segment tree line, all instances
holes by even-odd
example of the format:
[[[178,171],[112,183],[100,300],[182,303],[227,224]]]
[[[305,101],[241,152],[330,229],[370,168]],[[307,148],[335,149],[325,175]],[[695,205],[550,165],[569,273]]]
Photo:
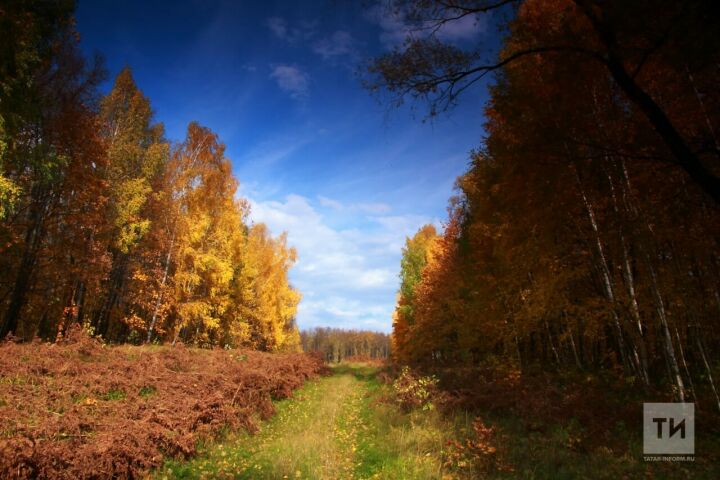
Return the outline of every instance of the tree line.
[[[357,358],[366,358],[382,360],[388,358],[390,354],[390,335],[381,332],[358,330],[348,330],[324,327],[300,331],[300,336],[303,352],[320,352],[327,361],[339,362],[344,359]]]
[[[471,157],[470,169],[457,180],[457,195],[450,200],[449,217],[441,233],[428,225],[406,241],[401,266],[401,287],[394,317],[393,354],[400,362],[424,365],[470,365],[500,359],[525,370],[532,365],[606,371],[632,384],[665,388],[681,401],[707,394],[720,407],[716,386],[720,336],[714,325],[720,313],[719,221],[717,179],[720,172],[719,38],[714,25],[719,11],[709,2],[599,2],[560,0],[529,0],[521,2],[420,1],[398,2],[415,21],[436,22],[502,8],[511,13],[498,61],[485,63],[479,49],[461,49],[433,37],[418,38],[376,60],[371,68],[374,84],[402,96],[409,95],[430,100],[432,114],[456,101],[460,92],[491,71],[495,78],[485,110],[486,141]]]
[[[295,250],[287,246],[286,236],[272,237],[265,225],[249,223],[249,203],[236,195],[238,186],[221,140],[210,129],[191,122],[184,141],[175,145],[165,138],[162,124],[154,121],[150,100],[139,89],[128,66],[119,73],[109,94],[100,96],[97,85],[106,77],[99,59],[86,60],[78,49],[79,36],[74,28],[74,2],[19,2],[5,2],[0,9],[0,191],[0,336],[55,339],[75,323],[111,342],[183,341],[201,345],[248,346],[265,350],[299,349],[299,335],[294,319],[300,295],[288,282],[288,270],[296,259]]]

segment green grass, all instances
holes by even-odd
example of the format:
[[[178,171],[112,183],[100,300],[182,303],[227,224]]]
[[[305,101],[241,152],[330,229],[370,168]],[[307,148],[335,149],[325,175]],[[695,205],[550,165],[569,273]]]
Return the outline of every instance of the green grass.
[[[101,399],[107,401],[113,401],[122,400],[126,398],[126,394],[123,390],[119,389],[112,389],[100,396]]]
[[[445,442],[453,433],[446,422],[433,412],[404,413],[387,398],[388,388],[375,379],[376,368],[360,364],[343,364],[334,368],[334,375],[310,382],[296,392],[294,398],[276,402],[277,414],[262,426],[255,435],[241,433],[228,436],[224,441],[202,447],[199,456],[190,462],[170,461],[156,474],[156,478],[181,478],[185,479],[208,478],[267,479],[300,478],[323,479],[415,479],[442,478],[442,454]]]
[[[477,457],[458,450],[472,434],[473,415],[460,411],[452,415],[442,415],[436,410],[403,411],[393,400],[392,387],[377,381],[377,368],[362,364],[341,364],[334,367],[333,375],[309,382],[295,393],[294,398],[276,402],[277,414],[263,424],[257,434],[231,433],[222,441],[201,446],[198,457],[188,462],[172,460],[154,474],[156,478],[313,479],[460,479],[479,478],[502,479],[521,478],[525,479],[720,478],[717,459],[709,455],[699,455],[695,464],[663,463],[648,464],[643,461],[641,438],[634,430],[616,426],[612,433],[617,442],[614,450],[604,447],[586,448],[578,439],[582,437],[583,427],[575,421],[565,425],[547,425],[540,431],[529,431],[526,423],[508,413],[483,415],[484,424],[495,429],[492,444],[497,447],[497,454],[486,458],[484,464],[478,465]],[[712,444],[702,441],[716,451],[720,440],[716,438]]]
[[[143,386],[139,391],[139,396],[142,398],[147,398],[153,395],[157,392],[157,388],[156,387],[152,385],[147,385],[149,386]]]

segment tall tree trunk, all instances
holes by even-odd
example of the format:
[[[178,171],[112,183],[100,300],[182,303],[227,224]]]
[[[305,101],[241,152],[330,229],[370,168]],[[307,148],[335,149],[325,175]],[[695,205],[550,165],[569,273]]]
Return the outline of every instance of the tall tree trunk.
[[[686,394],[683,380],[678,365],[673,344],[668,325],[663,299],[659,289],[656,272],[651,259],[647,251],[642,252],[647,265],[650,278],[650,284],[651,290],[655,303],[655,309],[660,323],[665,357],[672,383],[677,386],[679,400],[684,401]],[[621,160],[621,168],[624,178],[626,190],[625,199],[628,211],[632,212],[635,217],[639,221],[641,214],[638,208],[630,199],[632,190],[630,180],[624,160]],[[650,235],[654,235],[652,229],[645,220],[643,221]]]
[[[707,359],[700,335],[699,328],[696,327],[696,331],[695,338],[697,347],[703,361],[712,391],[714,395],[719,412],[720,410],[720,397],[716,388],[712,374],[712,370]]]
[[[695,396],[695,390],[689,368],[684,354],[684,350],[682,346],[682,341],[680,336],[676,324],[674,328],[675,335],[678,342],[678,349],[680,356],[681,361],[687,377],[691,393]]]
[[[686,65],[686,70],[690,84],[691,84],[705,121],[707,127],[710,134],[712,138],[716,153],[716,155],[720,157],[720,141],[719,141],[709,115],[707,111],[707,108],[697,87],[695,83],[694,78],[690,71]]]
[[[564,322],[570,342],[571,348],[576,365],[578,369],[582,369],[582,365],[578,353],[574,339],[573,335],[572,330],[567,322]],[[566,312],[562,310],[561,317],[564,321],[567,317]]]
[[[560,365],[561,363],[559,355],[552,338],[552,333],[546,318],[545,317],[544,322],[546,327],[548,338],[549,343],[557,364]]]
[[[96,329],[95,333],[105,337],[110,329],[110,323],[113,309],[117,304],[120,298],[125,278],[128,260],[128,255],[123,253],[118,252],[113,264],[113,268],[109,277],[108,288],[103,304],[96,317],[95,323]]]
[[[637,327],[635,338],[632,347],[632,352],[636,367],[644,384],[649,385],[649,379],[646,347],[644,337],[642,322],[640,315],[638,302],[635,290],[633,272],[624,231],[620,206],[617,198],[614,179],[609,170],[606,170],[606,174],[610,188],[614,211],[621,223],[619,231],[619,236],[622,255],[622,262],[623,278],[625,282],[635,327]],[[615,165],[615,162],[606,157],[610,164]],[[626,210],[632,217],[632,212]],[[630,331],[635,330],[631,327]]]
[[[656,309],[661,325],[662,333],[664,344],[665,355],[668,362],[673,380],[677,388],[678,397],[681,402],[685,401],[686,395],[685,388],[676,357],[672,339],[669,328],[662,296],[659,289],[656,272],[648,255],[646,253],[646,259],[651,280],[651,288],[656,304]]]
[[[156,301],[147,334],[146,343],[150,343],[152,339],[152,335],[155,327],[159,310],[163,297],[164,289],[168,276],[172,251],[175,239],[175,234],[173,233],[168,251],[167,253],[163,277],[160,285],[158,297]]]
[[[609,267],[607,261],[602,241],[592,205],[588,199],[581,181],[577,167],[573,164],[575,174],[579,191],[584,204],[589,221],[593,231],[596,246],[599,260],[600,271],[602,278],[607,299],[611,307],[618,344],[618,348],[621,356],[621,360],[624,368],[627,374],[629,367],[626,355],[626,351],[622,328],[619,319],[616,308],[616,300]]]
[[[44,222],[49,203],[47,191],[40,187],[34,187],[32,205],[29,217],[29,224],[26,231],[23,252],[14,284],[8,307],[6,311],[4,321],[0,329],[0,338],[4,337],[9,333],[16,333],[21,312],[25,305],[30,284],[37,260],[37,254],[45,236]]]

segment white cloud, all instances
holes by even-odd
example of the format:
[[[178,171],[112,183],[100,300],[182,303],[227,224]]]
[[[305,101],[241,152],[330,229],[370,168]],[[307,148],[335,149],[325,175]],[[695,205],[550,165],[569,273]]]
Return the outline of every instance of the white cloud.
[[[467,15],[456,20],[445,23],[438,29],[436,35],[441,39],[450,41],[459,40],[470,40],[474,38],[480,33],[485,31],[487,27],[486,16],[472,15]]]
[[[366,213],[375,214],[382,214],[390,212],[391,208],[387,204],[381,203],[361,203],[353,205],[359,210]]]
[[[339,202],[321,195],[317,197],[320,205],[330,208],[334,210],[339,211],[343,210],[344,206]]]
[[[340,56],[347,56],[354,53],[354,46],[355,40],[349,32],[340,30],[334,32],[331,36],[320,40],[313,45],[313,51],[322,56],[325,60]]]
[[[309,90],[309,78],[307,74],[303,72],[297,67],[289,65],[276,65],[270,74],[270,78],[275,80],[280,89],[286,92],[294,99],[301,99],[307,97]]]
[[[326,207],[339,212],[345,211],[346,212],[357,212],[371,214],[384,214],[391,211],[391,207],[384,203],[356,203],[344,204],[336,200],[320,195],[317,197],[321,206]]]
[[[426,223],[429,223],[425,217],[414,215],[396,215],[394,216],[389,216],[375,217],[374,220],[379,223],[389,231],[415,232],[419,226],[421,226]]]
[[[277,17],[270,17],[266,23],[271,32],[277,37],[281,39],[286,39],[288,34],[287,22],[283,18]]]
[[[357,281],[358,285],[371,288],[376,287],[381,287],[394,284],[396,276],[393,272],[388,269],[372,269],[361,272]]]
[[[401,45],[405,40],[412,33],[412,29],[410,25],[406,24],[398,13],[386,11],[382,8],[378,7],[371,14],[371,18],[381,27],[380,41],[388,48],[392,48]]]
[[[291,281],[304,296],[298,312],[298,323],[303,328],[326,325],[350,328],[380,328],[386,331],[390,329],[398,282],[397,276],[402,246],[407,235],[411,235],[423,224],[428,222],[427,218],[412,215],[370,216],[358,209],[352,210],[339,201],[320,196],[315,203],[303,196],[293,194],[280,201],[252,202],[251,216],[254,221],[266,223],[273,233],[288,232],[288,243],[298,250],[298,261],[291,271]],[[353,224],[362,224],[366,227],[347,230],[335,226],[332,217],[321,214],[322,207],[344,222],[351,220]],[[343,212],[337,216],[338,209]]]
[[[312,39],[316,35],[316,31],[318,23],[317,21],[303,21],[291,26],[283,17],[271,17],[266,20],[266,25],[274,36],[291,44]]]

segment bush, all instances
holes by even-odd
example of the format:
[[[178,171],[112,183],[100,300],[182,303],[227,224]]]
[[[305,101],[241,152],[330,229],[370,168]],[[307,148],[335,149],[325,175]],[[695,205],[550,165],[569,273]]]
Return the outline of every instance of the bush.
[[[414,374],[408,367],[404,367],[398,377],[393,383],[393,390],[397,401],[403,409],[408,410],[419,408],[426,410],[431,410],[435,408],[433,401],[436,397],[438,393],[438,379],[434,376],[421,376]]]

